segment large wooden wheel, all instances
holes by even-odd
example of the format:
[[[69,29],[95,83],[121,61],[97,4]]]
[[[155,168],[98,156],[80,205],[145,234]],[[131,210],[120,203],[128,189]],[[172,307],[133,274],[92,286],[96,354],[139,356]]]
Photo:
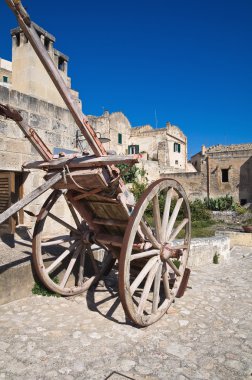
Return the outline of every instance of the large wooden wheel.
[[[54,190],[44,204],[37,218],[33,236],[33,261],[36,272],[40,280],[46,287],[52,291],[65,296],[70,295],[75,295],[83,292],[89,288],[92,284],[96,283],[99,279],[111,266],[112,258],[109,253],[101,254],[99,258],[98,246],[94,247],[91,243],[87,243],[87,235],[89,231],[85,222],[81,220],[80,216],[72,205],[67,199],[64,191]],[[61,214],[63,209],[68,209],[69,212],[64,211],[64,220]],[[68,208],[63,207],[63,202],[67,202]]]
[[[127,316],[135,323],[140,326],[147,326],[158,320],[168,309],[176,295],[183,277],[187,262],[189,251],[191,231],[190,208],[184,189],[177,181],[169,179],[162,179],[153,183],[142,195],[135,207],[126,230],[120,255],[119,270],[119,290],[122,303]],[[136,251],[136,243],[145,240],[142,250]]]

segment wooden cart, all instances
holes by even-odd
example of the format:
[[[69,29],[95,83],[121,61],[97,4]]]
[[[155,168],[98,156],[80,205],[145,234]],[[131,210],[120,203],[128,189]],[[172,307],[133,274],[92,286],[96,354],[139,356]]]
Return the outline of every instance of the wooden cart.
[[[190,210],[185,192],[180,184],[172,179],[160,179],[151,184],[136,204],[133,196],[122,181],[119,171],[115,165],[120,163],[135,164],[139,159],[135,156],[108,156],[87,119],[76,107],[65,84],[41,42],[26,11],[18,0],[7,0],[8,4],[17,16],[18,22],[56,86],[82,133],[95,154],[83,157],[53,159],[50,151],[31,128],[26,124],[18,112],[6,106],[0,106],[0,113],[15,120],[43,157],[43,161],[28,163],[25,167],[41,169],[46,172],[44,184],[0,216],[0,223],[19,209],[23,207],[49,188],[53,189],[38,215],[34,230],[32,249],[33,262],[39,279],[47,288],[64,296],[75,295],[83,292],[109,273],[117,260],[119,264],[119,292],[121,301],[126,314],[138,326],[147,326],[158,320],[168,309],[178,293],[182,294],[187,282],[188,272],[186,267],[189,253],[191,231]],[[67,218],[61,217],[62,202],[66,202],[69,213]],[[65,232],[57,234],[59,228]]]

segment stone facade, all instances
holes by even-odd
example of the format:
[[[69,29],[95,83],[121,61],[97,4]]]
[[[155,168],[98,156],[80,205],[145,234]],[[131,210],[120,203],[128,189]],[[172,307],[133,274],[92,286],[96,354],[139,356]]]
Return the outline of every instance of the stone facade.
[[[203,173],[207,180],[207,192],[208,196],[214,198],[228,194],[232,195],[236,201],[240,201],[243,204],[248,202],[252,202],[252,143],[246,144],[233,144],[228,146],[218,145],[207,148],[203,146],[201,152],[195,155],[191,159],[192,163],[195,165],[196,169]]]
[[[110,139],[110,141],[103,144],[108,151],[113,151],[119,154],[128,154],[141,153],[143,157],[142,164],[147,173],[150,182],[160,177],[160,173],[195,172],[195,168],[190,164],[187,163],[187,138],[177,126],[172,125],[168,122],[165,128],[155,129],[149,125],[138,127],[132,127],[126,116],[120,112],[110,113],[107,111],[99,117],[90,115],[88,117],[91,124],[95,130],[101,137]],[[84,144],[84,148],[88,148]]]
[[[12,87],[17,91],[46,101],[63,108],[66,108],[65,104],[58,92],[31,45],[20,28],[11,29],[12,41]],[[66,84],[71,89],[71,79],[68,75],[68,64],[69,58],[64,54],[54,48],[55,37],[34,23],[33,24],[41,40],[53,62],[54,62]],[[80,103],[78,92],[71,90],[72,95],[76,102]]]
[[[215,198],[229,194],[233,196],[234,200],[243,204],[252,202],[252,143],[245,144],[235,144],[227,146],[218,145],[207,148],[203,145],[200,152],[191,157],[191,161],[198,173],[182,173],[171,176],[181,182],[185,189],[190,199],[200,198],[202,199],[206,197],[211,198]]]
[[[0,85],[7,87],[10,87],[12,82],[12,62],[8,61],[4,59],[0,58]]]
[[[98,116],[100,117],[89,115],[88,118],[90,123],[98,135],[104,138],[108,138],[110,141],[104,143],[104,146],[107,151],[113,151],[119,154],[126,154],[128,151],[128,147],[130,143],[131,124],[125,115],[121,112],[115,112],[110,114],[108,111],[105,111],[102,116]]]
[[[68,110],[27,95],[0,85],[0,102],[4,104],[8,104],[20,110],[23,117],[36,131],[53,153],[54,149],[76,151],[76,132],[77,128]],[[13,173],[15,180],[22,183],[22,194],[25,196],[44,182],[43,179],[44,172],[36,170],[23,171],[22,164],[26,162],[41,159],[41,158],[31,144],[25,137],[15,122],[4,118],[0,116],[0,173]],[[37,215],[41,206],[48,194],[47,192],[29,205],[24,208]],[[30,226],[34,220],[25,214],[22,222]]]

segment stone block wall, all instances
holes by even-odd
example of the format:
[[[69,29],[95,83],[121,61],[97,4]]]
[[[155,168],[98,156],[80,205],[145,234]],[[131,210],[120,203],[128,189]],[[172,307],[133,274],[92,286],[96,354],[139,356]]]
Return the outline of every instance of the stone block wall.
[[[195,172],[191,173],[161,173],[161,178],[171,178],[178,181],[183,187],[190,201],[196,199],[196,198],[203,199],[207,196],[207,189],[203,174],[198,172]]]
[[[54,147],[63,149],[76,150],[76,130],[78,129],[69,111],[65,109],[35,98],[7,88],[0,85],[0,102],[4,104],[8,104],[20,110],[23,117],[36,131],[52,152]],[[0,171],[18,172],[22,174],[22,164],[29,161],[40,160],[41,158],[29,141],[26,139],[16,123],[11,120],[0,117]],[[24,181],[23,188],[25,196],[43,183],[44,172],[37,170],[29,170],[24,173]],[[30,211],[36,215],[50,192],[50,190],[24,208]],[[29,226],[33,224],[35,218],[25,215],[25,223]]]

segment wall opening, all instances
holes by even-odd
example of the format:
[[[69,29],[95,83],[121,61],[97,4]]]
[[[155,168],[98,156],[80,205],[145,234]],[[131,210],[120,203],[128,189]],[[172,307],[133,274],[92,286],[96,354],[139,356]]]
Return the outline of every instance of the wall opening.
[[[174,143],[174,152],[176,152],[180,153],[181,149],[181,147],[179,143]]]
[[[45,38],[45,40],[44,44],[47,51],[49,50],[50,46],[50,40],[47,38]]]
[[[122,134],[120,133],[118,133],[118,144],[122,144]]]
[[[128,148],[128,154],[138,154],[139,152],[139,145],[129,145]]]
[[[65,60],[61,57],[59,57],[58,60],[58,69],[62,71],[64,71],[64,64]]]
[[[1,213],[8,209],[11,205],[15,203],[19,200],[23,198],[23,185],[25,178],[24,174],[21,172],[16,172],[0,171],[0,213]],[[22,208],[20,211],[19,211],[11,217],[6,220],[0,227],[0,234],[9,233],[14,234],[16,225],[24,223],[24,212]]]
[[[19,47],[20,45],[20,33],[19,33],[15,35],[16,37],[16,46]]]
[[[221,170],[222,174],[222,182],[225,183],[229,182],[229,169],[223,169]]]

